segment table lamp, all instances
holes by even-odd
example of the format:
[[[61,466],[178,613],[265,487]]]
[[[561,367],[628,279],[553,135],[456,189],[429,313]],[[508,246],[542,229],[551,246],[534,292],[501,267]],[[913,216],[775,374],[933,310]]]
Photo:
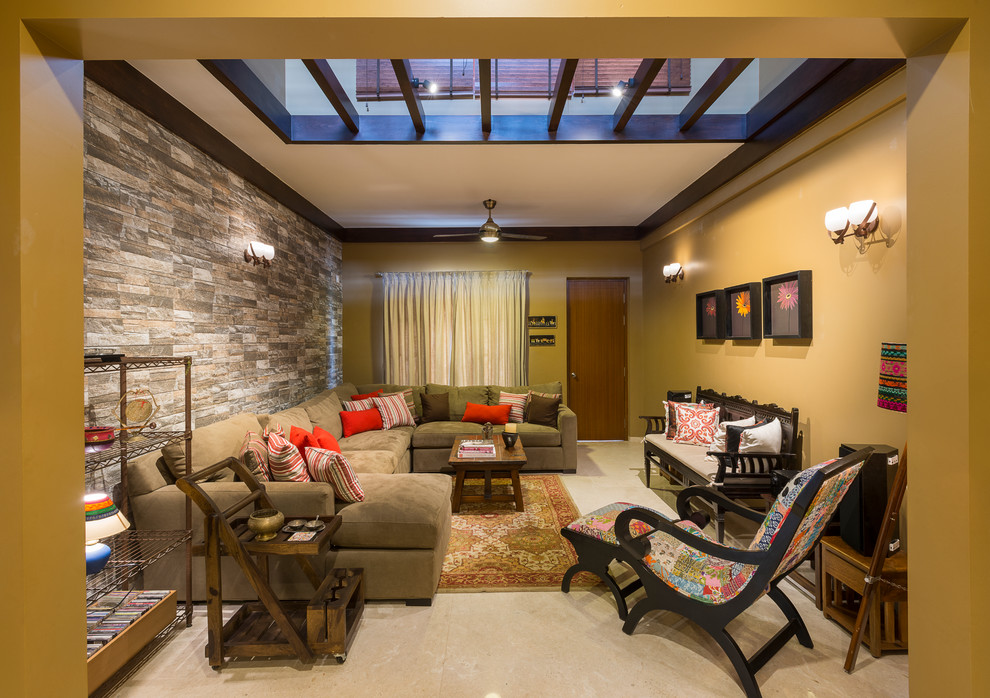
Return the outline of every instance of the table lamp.
[[[115,535],[129,528],[129,523],[117,508],[109,496],[102,493],[86,494],[84,499],[85,507],[86,565],[86,574],[90,575],[99,572],[106,566],[111,554],[111,550],[109,546],[99,542],[100,539]]]

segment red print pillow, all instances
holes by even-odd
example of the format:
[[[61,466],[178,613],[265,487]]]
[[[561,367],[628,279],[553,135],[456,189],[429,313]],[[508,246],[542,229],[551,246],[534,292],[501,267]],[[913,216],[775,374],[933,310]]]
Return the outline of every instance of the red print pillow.
[[[714,405],[694,405],[683,403],[674,403],[676,416],[676,427],[675,443],[702,445],[712,445],[719,422],[719,407]]]
[[[503,425],[508,422],[511,405],[507,404],[490,406],[467,402],[464,414],[461,421],[464,422],[474,422],[482,424],[490,422],[494,425]]]
[[[358,411],[344,411],[339,413],[341,418],[343,434],[345,438],[362,432],[374,430],[382,430],[383,424],[381,414],[377,408]]]

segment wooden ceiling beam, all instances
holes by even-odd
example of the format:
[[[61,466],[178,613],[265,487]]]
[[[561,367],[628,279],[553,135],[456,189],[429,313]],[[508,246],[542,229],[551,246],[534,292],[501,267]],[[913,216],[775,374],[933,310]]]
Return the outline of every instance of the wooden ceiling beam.
[[[231,59],[227,60],[199,60],[201,64],[284,142],[289,143],[292,139],[292,117],[281,101],[277,98],[243,60]]]
[[[479,67],[480,100],[482,132],[486,134],[490,133],[492,129],[492,63],[491,59],[478,59]]]
[[[547,130],[552,133],[557,131],[563,111],[567,101],[579,59],[563,59],[558,69],[557,75],[547,119]]]
[[[349,131],[355,134],[359,132],[359,115],[356,108],[326,59],[303,59],[304,64]]]
[[[796,68],[775,88],[747,112],[747,138],[754,138],[778,119],[820,87],[825,81],[850,63],[851,59],[807,59]]]
[[[726,58],[720,63],[702,86],[695,94],[679,115],[680,130],[685,131],[691,128],[697,121],[712,105],[750,64],[755,59]]]
[[[425,133],[425,112],[417,90],[412,86],[410,61],[406,59],[390,59],[394,71],[416,133],[421,134]]]
[[[643,59],[633,78],[634,83],[631,89],[627,87],[613,115],[612,122],[613,130],[617,133],[623,131],[642,99],[650,88],[654,80],[666,61],[666,59]]]
[[[786,80],[749,111],[759,115],[762,126],[756,135],[734,151],[646,219],[639,226],[641,237],[649,234],[739,175],[804,131],[905,65],[904,59],[854,59],[841,61],[842,65],[837,68],[833,66],[828,75],[809,91],[801,85]],[[820,63],[808,67],[806,77],[812,73],[820,75],[830,67]],[[783,113],[773,113],[783,107]]]

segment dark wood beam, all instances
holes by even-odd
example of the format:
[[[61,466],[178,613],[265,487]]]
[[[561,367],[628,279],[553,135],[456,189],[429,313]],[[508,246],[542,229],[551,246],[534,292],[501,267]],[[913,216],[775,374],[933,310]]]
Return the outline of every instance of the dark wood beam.
[[[817,88],[795,103],[775,93],[784,87],[784,82],[751,110],[764,116],[769,123],[757,135],[734,151],[640,224],[640,237],[645,236],[704,198],[770,154],[807,129],[905,65],[904,59],[858,59],[848,60],[819,83]],[[767,104],[781,105],[789,102],[791,106],[773,119],[768,116]]]
[[[416,132],[422,135],[425,131],[425,113],[418,92],[412,85],[410,63],[408,59],[391,59],[392,65]]]
[[[717,99],[752,62],[752,58],[741,59],[735,58],[726,58],[717,67],[679,115],[680,129],[685,131],[691,128],[701,116],[705,114]]]
[[[303,59],[303,62],[316,82],[336,111],[345,126],[353,133],[359,133],[359,115],[355,106],[352,102],[326,59]]]
[[[232,59],[230,60],[199,60],[201,64],[282,140],[287,143],[292,141],[291,126],[291,115],[280,101],[264,84],[243,60]]]
[[[613,130],[618,133],[624,129],[644,96],[650,88],[654,80],[666,61],[666,59],[643,59],[634,76],[634,84],[631,89],[627,88],[620,101],[613,115],[612,122]]]
[[[547,119],[547,130],[552,133],[557,131],[563,111],[567,101],[579,59],[563,59],[559,67]]]
[[[342,231],[340,236],[344,242],[351,243],[437,242],[462,242],[474,243],[478,242],[478,227],[450,228],[429,227],[431,228],[352,228]],[[522,227],[504,228],[502,232],[546,236],[546,241],[632,241],[638,239],[638,228],[631,226],[605,226],[561,227]],[[434,234],[450,234],[461,233],[467,234],[462,238],[434,238]],[[519,243],[535,242],[524,240],[514,240],[506,237],[502,242]]]
[[[752,138],[758,135],[789,110],[804,99],[838,71],[849,64],[850,59],[806,59],[763,99],[758,102],[747,114],[747,137]]]
[[[478,59],[479,69],[481,120],[481,131],[486,134],[491,133],[492,127],[492,70],[491,59]]]
[[[453,144],[494,143],[641,143],[740,142],[744,140],[746,123],[745,115],[704,115],[689,132],[680,132],[677,114],[663,115],[640,115],[621,132],[613,131],[611,115],[571,115],[561,122],[556,132],[548,132],[546,118],[538,115],[494,115],[491,133],[483,133],[479,116],[431,116],[425,133],[417,133],[407,116],[366,116],[362,119],[360,132],[356,134],[350,132],[338,117],[324,115],[294,116],[292,120],[293,144],[315,143],[328,144],[449,143]]]
[[[171,132],[198,148],[228,169],[324,231],[339,238],[340,225],[239,148],[202,119],[125,61],[96,61],[88,60],[83,63],[85,76],[156,121]]]

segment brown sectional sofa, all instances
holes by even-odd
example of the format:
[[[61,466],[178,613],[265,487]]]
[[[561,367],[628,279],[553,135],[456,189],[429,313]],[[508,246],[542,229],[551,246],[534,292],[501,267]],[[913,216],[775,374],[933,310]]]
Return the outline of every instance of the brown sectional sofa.
[[[247,431],[259,432],[276,421],[288,432],[293,425],[310,431],[317,425],[337,437],[365,492],[365,501],[355,503],[336,502],[332,487],[326,483],[268,482],[265,487],[277,508],[290,515],[340,514],[343,523],[324,559],[313,563],[323,574],[335,567],[364,567],[367,599],[400,599],[412,603],[429,603],[437,587],[451,531],[451,478],[443,473],[456,434],[481,434],[482,425],[460,422],[466,401],[497,405],[500,386],[413,386],[417,409],[421,415],[420,392],[450,394],[451,421],[360,433],[344,438],[339,414],[341,400],[382,388],[387,392],[397,392],[409,386],[343,384],[271,416],[243,413],[192,431],[193,472],[237,454]],[[170,446],[132,461],[127,473],[132,521],[137,529],[183,529],[185,497],[173,483],[185,470],[183,446]],[[558,412],[558,429],[525,423],[517,426],[529,460],[526,470],[574,470],[576,466],[576,415],[563,405]],[[271,586],[284,598],[308,599],[313,589],[292,560],[276,557],[271,560]],[[184,554],[177,550],[145,571],[146,588],[184,588]],[[232,559],[222,560],[224,600],[250,599],[256,596]],[[230,480],[203,483],[204,490],[223,508],[244,497],[245,485]],[[198,600],[206,598],[203,559],[193,558],[193,596]],[[506,392],[560,393],[560,383],[505,388]],[[193,507],[193,540],[202,540],[202,514]]]

